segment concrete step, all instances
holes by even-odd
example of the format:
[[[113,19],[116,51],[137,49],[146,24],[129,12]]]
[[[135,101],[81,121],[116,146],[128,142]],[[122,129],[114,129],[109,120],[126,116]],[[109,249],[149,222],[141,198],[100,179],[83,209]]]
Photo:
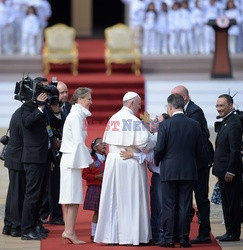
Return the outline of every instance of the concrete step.
[[[26,56],[15,54],[13,55],[1,55],[0,60],[0,73],[17,73],[21,74],[26,73],[36,73],[41,74],[42,70],[42,56],[40,55],[31,56],[27,55]]]

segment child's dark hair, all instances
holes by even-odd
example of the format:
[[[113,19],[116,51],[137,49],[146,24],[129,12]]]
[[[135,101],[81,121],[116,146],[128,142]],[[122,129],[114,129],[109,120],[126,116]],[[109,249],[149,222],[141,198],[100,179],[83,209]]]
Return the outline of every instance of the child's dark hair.
[[[96,146],[97,142],[97,140],[101,139],[102,141],[102,138],[98,137],[94,139],[91,143],[91,156],[97,157],[96,156],[95,152],[96,154],[96,151],[94,150],[94,146]]]
[[[162,113],[162,115],[164,119],[165,120],[171,117],[166,113]]]

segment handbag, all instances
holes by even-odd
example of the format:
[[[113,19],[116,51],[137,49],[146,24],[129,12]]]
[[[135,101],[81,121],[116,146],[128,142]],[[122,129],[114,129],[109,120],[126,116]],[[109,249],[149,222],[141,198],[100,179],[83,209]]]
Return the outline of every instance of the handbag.
[[[9,134],[9,129],[8,129],[5,135],[0,138],[0,142],[4,145],[2,150],[0,154],[0,159],[4,161],[5,159],[5,157],[8,145],[9,139],[8,132]]]
[[[219,184],[217,181],[213,189],[211,200],[211,202],[217,205],[221,205],[222,204],[221,195],[220,191]]]

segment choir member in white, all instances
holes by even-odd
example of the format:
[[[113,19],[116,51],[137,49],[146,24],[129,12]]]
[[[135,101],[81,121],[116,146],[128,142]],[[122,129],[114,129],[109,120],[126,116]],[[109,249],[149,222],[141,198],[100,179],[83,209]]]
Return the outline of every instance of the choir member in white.
[[[120,0],[125,3],[129,3],[130,16],[130,20],[129,24],[132,28],[139,27],[139,35],[143,34],[143,38],[139,44],[143,54],[165,54],[169,53],[173,55],[176,54],[210,54],[214,52],[215,40],[215,36],[213,28],[207,23],[211,19],[216,19],[220,16],[225,16],[236,19],[237,25],[232,26],[229,30],[229,49],[230,53],[238,53],[243,52],[243,0],[173,0]],[[155,12],[146,11],[150,5],[155,5]],[[231,2],[230,5],[235,5],[233,9],[226,6],[229,1]],[[143,32],[141,31],[141,27],[143,28]],[[154,41],[154,34],[156,35]]]
[[[155,27],[157,19],[157,12],[155,8],[155,4],[152,2],[150,2],[145,13],[143,27],[143,54],[155,54],[156,50],[156,31]]]
[[[164,2],[162,2],[160,8],[159,12],[158,10],[157,21],[155,26],[156,34],[156,47],[155,52],[156,50],[156,54],[168,54],[168,13],[168,7],[166,3]]]
[[[34,55],[38,54],[37,39],[38,35],[40,31],[40,26],[39,19],[38,19],[35,7],[31,6],[29,6],[26,15],[22,22],[22,34],[21,39],[22,43],[21,48],[21,54],[25,55],[26,54]]]
[[[239,9],[237,9],[235,5],[233,0],[228,0],[227,5],[225,12],[225,15],[230,19],[235,19],[237,24],[230,27],[228,31],[229,39],[228,38],[229,44],[229,50],[231,54],[235,54],[236,52],[236,45],[237,37],[239,36],[240,32],[240,25],[242,21],[241,18],[243,17],[241,17]]]
[[[35,7],[37,13],[36,18],[31,18],[34,19],[38,18],[39,28],[37,36],[35,43],[36,43],[37,51],[33,53],[33,49],[30,54],[40,54],[42,46],[43,40],[43,31],[46,26],[49,19],[52,13],[50,3],[46,0],[0,0],[0,54],[7,54],[20,53],[25,54],[26,49],[26,45],[23,41],[23,36],[28,36],[23,32],[32,32],[27,30],[27,25],[23,23],[26,17],[26,13],[29,7],[31,6]],[[33,30],[36,30],[36,23],[34,20],[33,25]]]

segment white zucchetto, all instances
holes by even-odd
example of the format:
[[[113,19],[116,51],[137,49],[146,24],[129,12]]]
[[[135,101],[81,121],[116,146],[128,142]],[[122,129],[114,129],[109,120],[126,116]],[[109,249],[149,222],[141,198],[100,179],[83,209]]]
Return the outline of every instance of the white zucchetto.
[[[133,98],[138,96],[139,95],[135,92],[128,92],[124,95],[123,100],[123,101],[127,101]]]

